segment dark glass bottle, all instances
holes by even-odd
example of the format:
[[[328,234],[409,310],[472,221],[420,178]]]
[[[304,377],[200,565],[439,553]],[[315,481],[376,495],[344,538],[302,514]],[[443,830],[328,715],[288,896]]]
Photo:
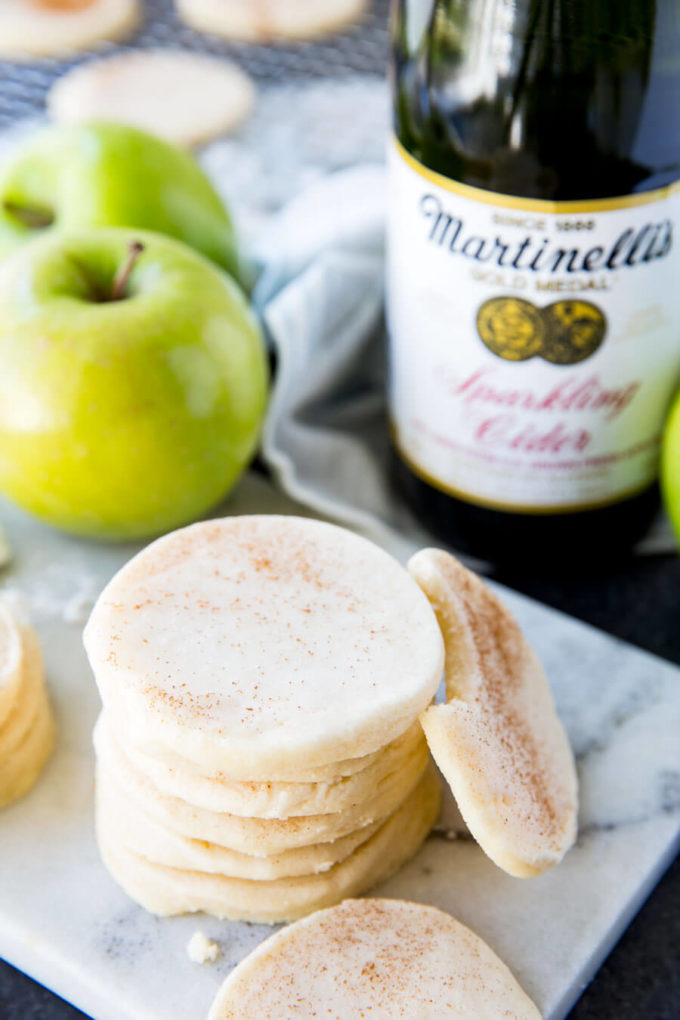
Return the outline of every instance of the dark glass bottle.
[[[390,227],[388,233],[388,323],[391,370],[390,406],[399,480],[422,520],[460,549],[492,560],[543,563],[617,555],[644,533],[658,505],[656,470],[661,423],[680,370],[680,196],[674,186],[680,177],[680,2],[673,0],[401,0],[393,6],[393,86],[395,146],[391,161]]]

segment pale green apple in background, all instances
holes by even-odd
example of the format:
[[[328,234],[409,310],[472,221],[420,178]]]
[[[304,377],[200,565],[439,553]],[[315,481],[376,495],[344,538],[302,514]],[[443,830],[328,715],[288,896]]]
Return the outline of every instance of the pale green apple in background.
[[[71,231],[98,226],[119,226],[158,231],[185,242],[235,275],[237,271],[235,239],[229,214],[209,181],[191,155],[137,129],[117,124],[95,124],[80,126],[57,126],[44,129],[21,146],[0,171],[0,258],[40,232],[58,229]]]
[[[665,507],[672,523],[680,545],[680,390],[675,398],[665,425],[661,458],[661,484]]]
[[[236,481],[255,451],[266,403],[267,361],[260,329],[238,286],[228,275],[189,248],[162,235],[112,228],[65,235],[50,233],[23,246],[0,265],[0,490],[38,518],[68,531],[103,538],[133,538],[159,533],[190,521],[216,504]],[[123,285],[120,275],[135,241],[144,246]],[[110,300],[117,285],[122,299]]]

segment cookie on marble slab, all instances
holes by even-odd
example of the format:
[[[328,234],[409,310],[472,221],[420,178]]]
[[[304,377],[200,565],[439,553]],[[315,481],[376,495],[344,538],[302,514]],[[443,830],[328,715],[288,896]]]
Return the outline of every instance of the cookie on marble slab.
[[[53,750],[55,729],[52,715],[49,705],[46,701],[42,701],[32,719],[30,728],[22,740],[12,751],[11,755],[6,757],[0,747],[0,808],[3,808],[27,794],[37,782]]]
[[[317,912],[289,926],[264,941],[231,972],[219,991],[206,1020],[279,1020],[283,1017],[322,1017],[437,1020],[540,1020],[540,1013],[504,963],[482,939],[442,910],[426,905],[391,899],[353,899]]]
[[[140,19],[140,0],[4,0],[0,5],[0,58],[29,61],[37,57],[67,57],[74,51],[88,49],[103,41],[117,41],[130,34],[136,27]]]
[[[412,556],[407,568],[429,598],[441,626],[446,648],[445,671],[446,703],[430,706],[420,718],[434,759],[450,786],[467,826],[486,854],[500,867],[515,877],[537,876],[560,861],[576,839],[578,790],[574,758],[541,665],[515,620],[490,587],[447,552],[428,548]]]
[[[368,0],[227,0],[176,0],[177,12],[191,28],[228,38],[258,43],[286,39],[310,39],[343,29],[360,20],[368,6]]]
[[[143,810],[149,813],[166,827],[186,837],[220,845],[247,855],[266,856],[308,845],[336,840],[391,814],[421,779],[428,764],[428,757],[414,762],[388,786],[378,790],[364,801],[342,812],[277,819],[246,817],[223,812],[210,811],[178,798],[161,793],[148,778],[134,769],[121,750],[108,740],[107,730],[97,723],[94,736],[98,772],[114,783]]]
[[[13,706],[0,725],[0,761],[7,760],[29,735],[34,719],[38,716],[41,705],[46,699],[42,670],[37,664],[34,651],[26,647],[29,639],[28,632],[22,628],[22,680],[18,690],[18,696]]]
[[[430,753],[420,724],[416,722],[407,732],[408,739],[401,738],[391,744],[364,769],[347,776],[325,782],[253,782],[222,780],[201,777],[180,768],[170,768],[162,761],[128,746],[109,731],[107,739],[118,745],[136,770],[147,777],[163,794],[175,797],[207,810],[249,817],[280,819],[352,811],[357,805],[374,800],[381,794],[388,795],[388,789],[399,786],[419,769],[423,770]],[[104,716],[99,725],[107,726]]]
[[[230,61],[197,53],[175,50],[136,50],[120,53],[79,65],[66,73],[52,86],[47,99],[48,112],[56,122],[70,124],[104,121],[120,122],[148,132],[176,145],[194,147],[236,130],[250,114],[255,100],[255,89],[249,76]]]
[[[22,675],[17,700],[0,727],[0,808],[4,807],[23,796],[35,785],[53,749],[55,727],[45,685],[41,654],[37,636],[29,627],[20,627]]]
[[[239,878],[262,881],[305,876],[327,871],[345,859],[372,836],[383,823],[383,818],[334,841],[301,847],[265,857],[243,854],[216,844],[183,836],[164,825],[122,792],[101,769],[97,777],[96,811],[117,830],[119,844],[131,852],[151,862],[169,867],[212,874],[224,874]]]
[[[427,836],[437,816],[440,802],[440,783],[431,766],[414,790],[373,836],[343,861],[325,872],[309,876],[262,882],[169,868],[153,864],[123,848],[115,828],[104,813],[98,817],[98,841],[102,859],[113,877],[134,900],[151,912],[163,916],[202,911],[224,918],[264,923],[276,923],[297,918],[349,896],[358,895],[390,876],[415,854]]]
[[[220,771],[234,779],[262,780],[376,752],[404,732],[430,702],[439,684],[443,663],[443,644],[436,618],[423,592],[396,560],[374,544],[345,529],[316,520],[275,515],[254,515],[203,522],[178,530],[152,543],[118,572],[99,597],[84,632],[85,645],[106,712],[126,743],[161,757],[163,748],[196,763],[203,772]]]

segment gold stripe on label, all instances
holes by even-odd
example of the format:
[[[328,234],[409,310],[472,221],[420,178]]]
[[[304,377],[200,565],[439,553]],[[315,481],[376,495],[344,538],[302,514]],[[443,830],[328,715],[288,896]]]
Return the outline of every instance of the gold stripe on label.
[[[398,154],[415,172],[432,183],[452,193],[477,202],[498,207],[535,212],[566,214],[575,213],[593,213],[637,207],[663,200],[680,191],[680,180],[664,187],[636,194],[594,200],[557,201],[523,198],[501,194],[458,182],[428,168],[412,156],[403,146],[397,138],[392,136]]]
[[[543,506],[509,503],[477,495],[443,482],[411,459],[399,442],[396,428],[392,426],[391,431],[393,441],[399,455],[412,473],[439,491],[467,503],[488,509],[512,513],[536,516],[545,516],[580,512],[605,508],[623,502],[648,488],[654,482],[652,478],[616,496],[585,503]]]

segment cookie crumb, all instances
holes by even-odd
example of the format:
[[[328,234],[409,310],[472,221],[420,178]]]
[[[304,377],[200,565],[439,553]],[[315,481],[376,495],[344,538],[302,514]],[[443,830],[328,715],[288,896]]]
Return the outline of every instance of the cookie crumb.
[[[190,959],[193,963],[203,964],[207,962],[214,962],[217,958],[220,951],[218,943],[210,940],[206,937],[202,931],[197,930],[192,936],[187,945],[187,953]]]

